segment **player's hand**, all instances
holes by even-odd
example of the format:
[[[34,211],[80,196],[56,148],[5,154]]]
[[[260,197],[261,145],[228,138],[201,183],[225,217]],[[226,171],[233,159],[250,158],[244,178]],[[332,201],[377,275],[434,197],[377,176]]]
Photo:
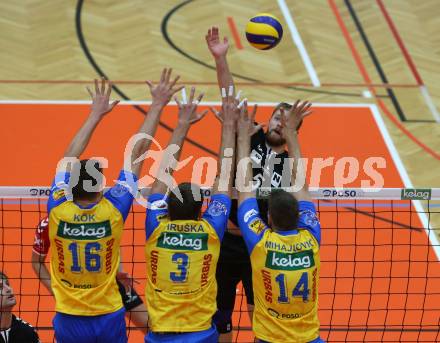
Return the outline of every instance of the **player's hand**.
[[[308,101],[303,101],[297,100],[289,110],[281,109],[280,108],[281,114],[282,135],[285,137],[293,132],[297,132],[304,118],[312,113],[311,106],[313,105]]]
[[[179,80],[180,76],[176,76],[173,81],[169,80],[171,79],[172,68],[164,68],[159,82],[155,87],[151,81],[145,81],[149,87],[152,97],[152,103],[164,106],[168,104],[174,94],[183,88],[185,86],[176,86],[176,82]]]
[[[239,91],[237,95],[235,95],[234,86],[230,85],[228,89],[224,88],[221,89],[222,97],[222,107],[220,111],[213,107],[209,107],[210,110],[220,122],[222,124],[226,123],[235,124],[238,119],[240,111],[240,107],[244,102],[240,103],[240,95],[241,91]]]
[[[134,286],[134,283],[138,284],[140,283],[129,274],[127,272],[119,271],[116,276],[117,280],[123,285],[125,290],[127,293],[131,291],[131,290]]]
[[[101,118],[106,114],[112,111],[115,106],[119,103],[119,100],[116,100],[110,103],[110,98],[112,87],[112,83],[102,78],[101,83],[101,88],[97,79],[95,79],[95,93],[92,92],[88,86],[86,88],[92,99],[91,111],[91,115]]]
[[[223,119],[223,124],[232,125],[235,127],[238,120],[240,114],[240,110],[239,103],[238,99],[236,98],[233,90],[233,86],[230,86],[232,89],[229,90],[229,94],[225,97],[222,100],[222,111],[221,109],[222,114],[221,116]]]
[[[186,95],[186,91],[184,87],[182,90],[182,101],[179,101],[175,95],[174,99],[178,106],[179,111],[178,116],[178,125],[191,125],[201,120],[206,114],[209,111],[207,110],[201,113],[197,113],[197,108],[205,93],[200,93],[196,100],[195,98],[195,87],[191,87],[190,96],[187,102]]]
[[[214,58],[217,58],[226,56],[229,46],[228,40],[225,36],[223,39],[223,42],[220,40],[218,27],[213,26],[210,30],[209,28],[207,35],[205,37],[208,47],[210,51]]]
[[[255,104],[250,116],[248,112],[248,107],[247,100],[244,100],[243,105],[240,110],[239,118],[237,124],[237,130],[239,137],[249,137],[256,133],[257,131],[261,129],[262,125],[255,125],[255,119],[257,108],[257,104]]]
[[[224,111],[219,111],[214,107],[209,107],[209,109],[214,115],[218,121],[219,121],[222,125],[224,121],[223,112]]]

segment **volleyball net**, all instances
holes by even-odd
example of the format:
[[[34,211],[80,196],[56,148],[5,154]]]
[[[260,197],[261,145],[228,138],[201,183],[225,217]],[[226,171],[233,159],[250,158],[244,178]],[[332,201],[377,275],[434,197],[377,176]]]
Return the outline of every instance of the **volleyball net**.
[[[383,189],[374,191],[358,189],[312,189],[322,228],[321,267],[319,290],[319,315],[321,323],[321,337],[330,342],[362,342],[366,341],[387,342],[403,341],[420,342],[440,342],[440,247],[439,242],[440,228],[440,189]],[[40,282],[32,269],[31,262],[32,247],[37,223],[46,215],[47,187],[0,187],[0,269],[8,275],[17,298],[17,304],[13,312],[36,327],[43,342],[53,342],[52,320],[54,313],[54,299]],[[145,208],[135,204],[127,219],[121,247],[123,269],[140,282],[135,288],[143,298],[145,282],[144,230]],[[236,304],[233,316],[233,342],[253,342],[253,338],[246,301],[240,284],[237,290]],[[138,342],[142,336],[140,330],[128,323],[129,342]]]

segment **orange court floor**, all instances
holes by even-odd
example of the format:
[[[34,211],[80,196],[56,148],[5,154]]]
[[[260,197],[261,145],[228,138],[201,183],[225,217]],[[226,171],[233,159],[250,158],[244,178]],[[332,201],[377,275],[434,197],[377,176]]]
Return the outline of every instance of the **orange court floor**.
[[[316,201],[322,228],[321,269],[319,292],[321,331],[321,338],[331,342],[346,341],[439,341],[440,268],[434,248],[430,244],[421,220],[410,202],[353,200],[347,201],[321,201]],[[89,105],[84,102],[5,102],[0,104],[4,127],[0,149],[5,164],[0,169],[0,185],[5,186],[46,186],[51,183],[57,163],[76,131],[87,116]],[[383,176],[385,188],[410,187],[409,180],[375,105],[315,104],[313,114],[305,121],[299,136],[303,156],[310,159],[334,157],[335,165],[323,169],[320,179],[313,178],[312,187],[333,187],[336,162],[345,157],[354,157],[360,162],[359,175],[345,187],[361,187],[361,181],[371,179],[362,167],[368,158],[379,157],[386,161],[386,168],[376,170]],[[15,313],[38,328],[42,342],[53,342],[52,320],[54,301],[35,276],[31,268],[31,254],[35,228],[40,218],[45,215],[45,200],[31,203],[22,200],[15,203],[0,199],[1,210],[0,227],[1,269],[7,271],[18,300]],[[124,150],[127,142],[140,126],[143,116],[136,106],[149,107],[143,104],[123,103],[105,118],[96,131],[83,157],[104,157],[108,159],[107,184],[112,184],[123,164]],[[144,235],[143,226],[145,218],[144,209],[136,204],[127,221],[122,243],[122,258],[124,269],[141,282],[136,288],[143,298],[145,279]],[[192,127],[187,137],[193,141],[185,143],[181,159],[193,156],[193,161],[176,173],[176,181],[191,179],[193,162],[200,157],[216,157],[220,142],[220,123],[209,113],[203,120]],[[234,341],[253,342],[253,336],[240,285],[238,291],[233,323],[240,326],[234,331]],[[176,124],[176,105],[170,105],[165,110],[155,138],[163,148],[170,137],[170,131]],[[260,103],[256,121],[267,121],[273,108],[272,104]],[[142,333],[129,325],[129,342],[142,342]],[[151,161],[147,159],[143,175],[147,175]],[[205,184],[212,182],[212,176],[206,175]],[[311,161],[307,171],[310,178]]]

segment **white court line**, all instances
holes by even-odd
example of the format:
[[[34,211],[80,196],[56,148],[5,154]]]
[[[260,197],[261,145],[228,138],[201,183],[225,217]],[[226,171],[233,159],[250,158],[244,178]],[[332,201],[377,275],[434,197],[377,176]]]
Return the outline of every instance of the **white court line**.
[[[295,24],[288,8],[284,0],[278,0],[278,4],[282,12],[291,34],[294,43],[297,47],[305,67],[308,73],[312,83],[316,87],[320,87],[321,85],[315,69],[311,60],[303,43],[300,35]]]
[[[440,115],[432,99],[426,86],[425,85],[421,85],[423,86],[420,86],[420,90],[423,97],[435,120],[439,123],[440,123]]]
[[[90,105],[92,101],[88,100],[0,100],[0,105],[5,104],[18,104],[53,105]],[[367,103],[312,103],[314,107],[332,107],[355,108],[369,108],[371,104]],[[124,105],[150,105],[152,101],[136,101],[131,100],[129,101],[121,101],[117,106]],[[279,104],[278,102],[248,102],[249,105],[257,104],[263,106],[275,106]],[[200,105],[205,106],[220,106],[222,102],[218,101],[207,101],[205,102],[200,102]],[[170,104],[175,106],[175,102],[171,100]],[[292,103],[294,102],[292,99]]]
[[[369,106],[374,118],[392,158],[401,177],[403,181],[405,188],[414,188],[414,187],[404,166],[400,158],[400,156],[397,150],[386,126],[381,116],[378,108],[376,104],[370,104]],[[413,203],[422,224],[428,237],[429,241],[433,248],[438,260],[440,261],[440,244],[438,238],[429,222],[429,220],[421,203],[419,200],[412,200]]]

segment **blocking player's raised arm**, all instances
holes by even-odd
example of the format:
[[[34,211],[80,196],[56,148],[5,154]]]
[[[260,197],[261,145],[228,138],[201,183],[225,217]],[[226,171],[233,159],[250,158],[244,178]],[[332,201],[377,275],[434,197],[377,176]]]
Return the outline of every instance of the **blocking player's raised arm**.
[[[112,82],[102,79],[101,84],[95,79],[95,90],[94,94],[87,86],[87,90],[92,98],[92,103],[90,113],[86,120],[72,140],[64,154],[64,157],[58,164],[55,178],[53,182],[48,202],[48,211],[66,200],[64,190],[68,188],[68,184],[70,180],[70,172],[74,163],[78,162],[78,159],[82,154],[88,145],[94,131],[99,123],[107,113],[111,112],[120,100],[110,102],[110,98],[112,86]],[[92,169],[94,169],[91,162]]]
[[[147,81],[152,97],[152,103],[143,123],[138,131],[139,139],[135,139],[134,145],[128,144],[128,150],[129,161],[124,161],[125,165],[118,178],[117,184],[108,191],[105,196],[120,212],[125,220],[128,215],[131,205],[137,189],[137,182],[144,160],[142,155],[147,153],[158,126],[161,113],[170,100],[173,94],[182,88],[175,86],[179,76],[175,77],[171,82],[171,77],[172,69],[164,68],[159,83],[155,86],[149,81]]]
[[[183,86],[176,86],[176,83],[181,76],[176,76],[172,81],[171,78],[172,68],[164,68],[162,72],[159,84],[153,85],[151,81],[146,81],[151,93],[152,99],[152,103],[143,123],[137,133],[147,135],[142,139],[138,140],[132,148],[130,159],[130,165],[132,173],[138,177],[142,167],[144,159],[140,157],[147,152],[149,148],[158,126],[161,113],[176,92],[183,88]]]
[[[250,140],[252,135],[255,131],[255,118],[257,107],[257,105],[255,105],[250,117],[248,113],[247,101],[245,101],[241,109],[239,118],[237,124],[237,163],[236,182],[236,186],[238,193],[238,201],[239,207],[247,198],[255,198],[255,191],[253,191],[252,182],[252,169],[251,160],[249,156],[250,152]]]
[[[235,159],[236,130],[236,126],[240,110],[238,106],[238,101],[234,96],[233,88],[231,88],[229,93],[224,97],[223,96],[221,115],[223,119],[222,121],[221,144],[218,157],[218,165],[217,178],[213,188],[213,194],[223,194],[230,197],[230,195],[234,177],[233,172],[235,169],[232,164]]]
[[[225,36],[222,41],[219,35],[219,31],[218,27],[212,26],[208,31],[205,37],[206,39],[207,45],[211,53],[215,60],[216,66],[218,84],[220,89],[228,89],[229,87],[234,85],[232,75],[229,69],[227,58],[227,53],[229,46],[228,40]]]
[[[232,88],[231,93],[224,97],[222,105],[222,116],[224,119],[222,123],[221,144],[218,157],[218,164],[217,177],[213,186],[211,201],[202,218],[207,220],[215,229],[221,241],[223,237],[230,213],[231,201],[231,192],[234,176],[234,169],[233,161],[235,161],[235,150],[236,138],[235,140],[236,124],[239,114],[238,101],[235,99]]]
[[[250,116],[248,113],[247,106],[247,102],[245,101],[241,110],[237,126],[237,131],[238,137],[237,142],[238,146],[237,150],[237,169],[236,186],[238,193],[238,203],[239,205],[237,217],[239,226],[248,249],[250,255],[255,245],[261,238],[266,228],[265,222],[261,219],[258,206],[252,184],[252,170],[251,161],[249,157],[250,147],[250,139],[255,130],[255,125],[254,120],[257,108],[255,105]]]
[[[197,113],[197,109],[198,105],[202,99],[204,94],[202,92],[195,100],[195,89],[193,86],[191,89],[189,100],[186,99],[186,92],[182,91],[184,95],[181,103],[176,97],[174,98],[178,106],[178,122],[177,126],[174,130],[170,141],[165,151],[155,180],[151,188],[151,194],[165,194],[169,188],[174,186],[172,183],[172,176],[173,172],[176,167],[180,157],[184,140],[186,137],[191,125],[199,121],[206,115],[207,111],[201,113]]]
[[[112,111],[119,102],[119,100],[116,100],[110,103],[110,98],[112,86],[112,82],[102,79],[101,86],[95,78],[95,93],[92,92],[88,86],[87,89],[92,99],[91,111],[85,122],[76,134],[65,152],[63,157],[68,157],[79,158],[86,148],[96,127],[106,114]]]
[[[307,101],[301,102],[298,100],[289,110],[281,109],[282,134],[285,137],[288,148],[288,152],[289,158],[294,159],[293,168],[291,176],[291,185],[296,185],[297,182],[300,183],[298,191],[294,193],[295,198],[299,201],[303,200],[307,201],[311,201],[312,199],[308,190],[308,186],[305,178],[306,176],[305,171],[301,162],[301,153],[298,138],[298,128],[304,118],[312,113],[311,109],[311,103]]]
[[[299,215],[297,227],[309,230],[317,240],[320,245],[321,238],[321,229],[319,220],[316,214],[316,210],[311,197],[306,180],[305,171],[302,164],[300,163],[301,155],[298,137],[298,129],[304,118],[312,113],[311,109],[311,103],[305,101],[303,102],[297,101],[290,110],[282,110],[282,126],[283,134],[287,141],[289,157],[294,160],[291,178],[291,184],[297,186],[294,182],[298,182],[300,187],[298,191],[293,194],[298,201]]]

